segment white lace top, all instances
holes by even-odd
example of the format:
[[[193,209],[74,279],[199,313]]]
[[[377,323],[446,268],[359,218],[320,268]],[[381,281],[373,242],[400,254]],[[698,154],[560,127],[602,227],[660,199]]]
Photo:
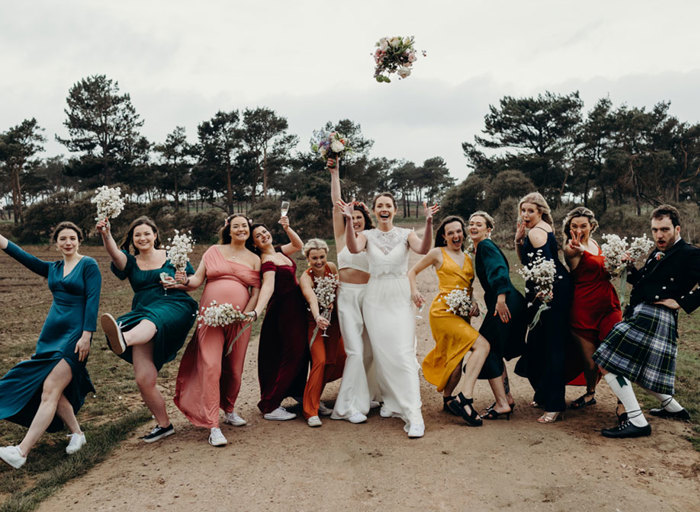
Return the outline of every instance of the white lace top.
[[[405,277],[408,268],[408,255],[409,255],[407,239],[412,230],[404,228],[395,227],[386,233],[378,229],[374,229],[362,231],[367,240],[367,254],[369,262],[369,270],[372,277]]]
[[[342,269],[349,268],[369,273],[369,263],[366,251],[355,254],[351,253],[346,246],[337,254],[338,269]]]

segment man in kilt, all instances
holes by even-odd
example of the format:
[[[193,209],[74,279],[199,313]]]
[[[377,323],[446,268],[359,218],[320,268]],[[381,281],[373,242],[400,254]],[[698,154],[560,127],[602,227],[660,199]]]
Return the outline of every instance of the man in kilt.
[[[700,249],[685,242],[680,236],[680,217],[677,209],[669,205],[661,205],[653,211],[651,217],[651,229],[655,247],[640,270],[630,266],[627,280],[633,287],[624,320],[616,324],[592,357],[604,374],[604,378],[625,408],[626,413],[618,426],[602,430],[602,436],[614,438],[649,436],[652,431],[639,405],[630,381],[635,382],[660,400],[662,407],[649,411],[654,416],[684,420],[690,420],[689,413],[673,398],[677,349],[677,331],[678,309],[682,307],[689,314],[700,305],[700,290],[695,288],[700,281]]]

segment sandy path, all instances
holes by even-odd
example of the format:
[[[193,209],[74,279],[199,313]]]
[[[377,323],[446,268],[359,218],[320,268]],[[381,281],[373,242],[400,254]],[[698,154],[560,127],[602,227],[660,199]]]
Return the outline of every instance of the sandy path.
[[[700,456],[685,439],[691,429],[685,424],[652,418],[653,436],[637,440],[607,441],[597,431],[614,423],[614,398],[604,383],[599,386],[598,405],[585,411],[567,411],[565,421],[545,426],[534,421],[540,412],[527,407],[532,393],[527,381],[516,376],[511,379],[517,407],[511,421],[493,421],[480,428],[471,428],[441,411],[442,401],[433,387],[421,379],[426,435],[422,439],[408,440],[398,419],[383,419],[373,410],[367,423],[359,425],[325,419],[322,428],[310,429],[302,419],[285,422],[264,421],[255,406],[258,398],[256,367],[257,341],[251,341],[237,411],[250,422],[245,428],[222,427],[230,445],[216,449],[207,444],[208,431],[191,426],[169,400],[177,435],[150,446],[137,439],[149,428],[132,436],[105,462],[67,486],[43,504],[39,511],[164,510],[182,511],[215,510],[432,510],[622,511],[633,510],[683,511],[700,510]],[[418,320],[418,354],[420,361],[433,345],[425,312],[423,320]],[[434,273],[426,271],[419,277],[420,289],[432,298],[438,285]],[[486,381],[478,382],[474,400],[481,409],[493,401]],[[323,397],[332,402],[337,393],[338,382],[328,386]],[[568,388],[567,399],[577,398],[583,388]],[[164,383],[171,397],[175,381]]]

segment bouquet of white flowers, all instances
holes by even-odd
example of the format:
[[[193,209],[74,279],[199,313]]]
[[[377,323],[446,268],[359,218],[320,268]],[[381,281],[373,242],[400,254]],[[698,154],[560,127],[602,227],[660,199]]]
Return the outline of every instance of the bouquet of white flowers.
[[[120,187],[110,188],[106,186],[102,186],[97,189],[95,196],[91,199],[91,203],[96,204],[97,212],[95,219],[96,221],[117,218],[124,208],[124,202],[120,194]]]
[[[451,291],[445,296],[444,300],[448,307],[448,311],[466,319],[469,317],[473,305],[471,296],[468,289],[457,287]]]
[[[394,73],[398,74],[400,79],[404,79],[410,75],[412,66],[417,59],[416,51],[414,48],[414,36],[406,37],[394,36],[396,37],[382,37],[375,45],[377,48],[373,54],[376,66],[374,76],[377,82],[392,82],[387,75]],[[426,52],[421,52],[425,56]]]
[[[539,320],[542,313],[550,308],[548,304],[553,298],[553,289],[556,276],[556,266],[553,260],[545,258],[542,254],[542,249],[536,251],[536,256],[527,266],[520,268],[518,272],[523,276],[529,286],[534,286],[534,290],[541,302],[528,328],[533,329]],[[529,252],[528,257],[532,258],[535,254]],[[532,305],[532,303],[528,303],[528,307]],[[528,287],[525,292],[529,292]]]
[[[189,255],[193,250],[194,242],[190,234],[186,233],[181,234],[175,229],[175,236],[169,240],[169,244],[166,248],[167,252],[167,258],[176,269],[178,271],[184,271],[189,261]]]
[[[202,324],[212,327],[222,327],[236,323],[242,323],[246,321],[248,317],[245,313],[241,312],[240,308],[227,303],[219,304],[213,299],[208,307],[202,307],[200,313],[197,317],[197,321]],[[236,341],[250,326],[249,323],[242,328],[228,346],[225,356],[230,354]]]
[[[339,284],[338,276],[334,274],[321,277],[314,277],[314,286],[313,291],[316,296],[320,310],[321,315],[328,320],[330,320],[332,309],[336,296],[336,291]],[[312,334],[310,341],[310,346],[314,343],[318,330],[318,326],[316,326]],[[326,333],[324,328],[323,336],[327,337]]]
[[[634,237],[630,243],[628,252],[631,260],[635,263],[639,261],[644,261],[650,251],[654,245],[654,242],[651,240],[645,234],[641,237]]]
[[[622,238],[615,234],[604,234],[602,236],[605,241],[601,246],[602,253],[605,258],[605,268],[612,277],[620,276],[620,283],[618,289],[618,293],[621,305],[624,306],[626,299],[626,281],[628,264],[632,264],[644,258],[653,246],[654,244],[645,234],[641,237],[634,237],[628,246],[626,237]]]
[[[329,132],[322,130],[317,130],[313,132],[313,137],[311,143],[311,148],[313,152],[318,154],[324,161],[329,158],[339,158],[343,154],[348,154],[352,152],[352,148],[349,143],[348,139],[341,134],[335,131]]]

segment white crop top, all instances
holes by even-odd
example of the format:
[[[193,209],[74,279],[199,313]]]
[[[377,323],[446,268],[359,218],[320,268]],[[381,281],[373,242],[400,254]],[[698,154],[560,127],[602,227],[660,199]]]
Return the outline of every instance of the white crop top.
[[[338,269],[341,270],[345,268],[349,268],[369,273],[369,263],[367,254],[365,251],[355,254],[351,253],[346,246],[337,254]]]

